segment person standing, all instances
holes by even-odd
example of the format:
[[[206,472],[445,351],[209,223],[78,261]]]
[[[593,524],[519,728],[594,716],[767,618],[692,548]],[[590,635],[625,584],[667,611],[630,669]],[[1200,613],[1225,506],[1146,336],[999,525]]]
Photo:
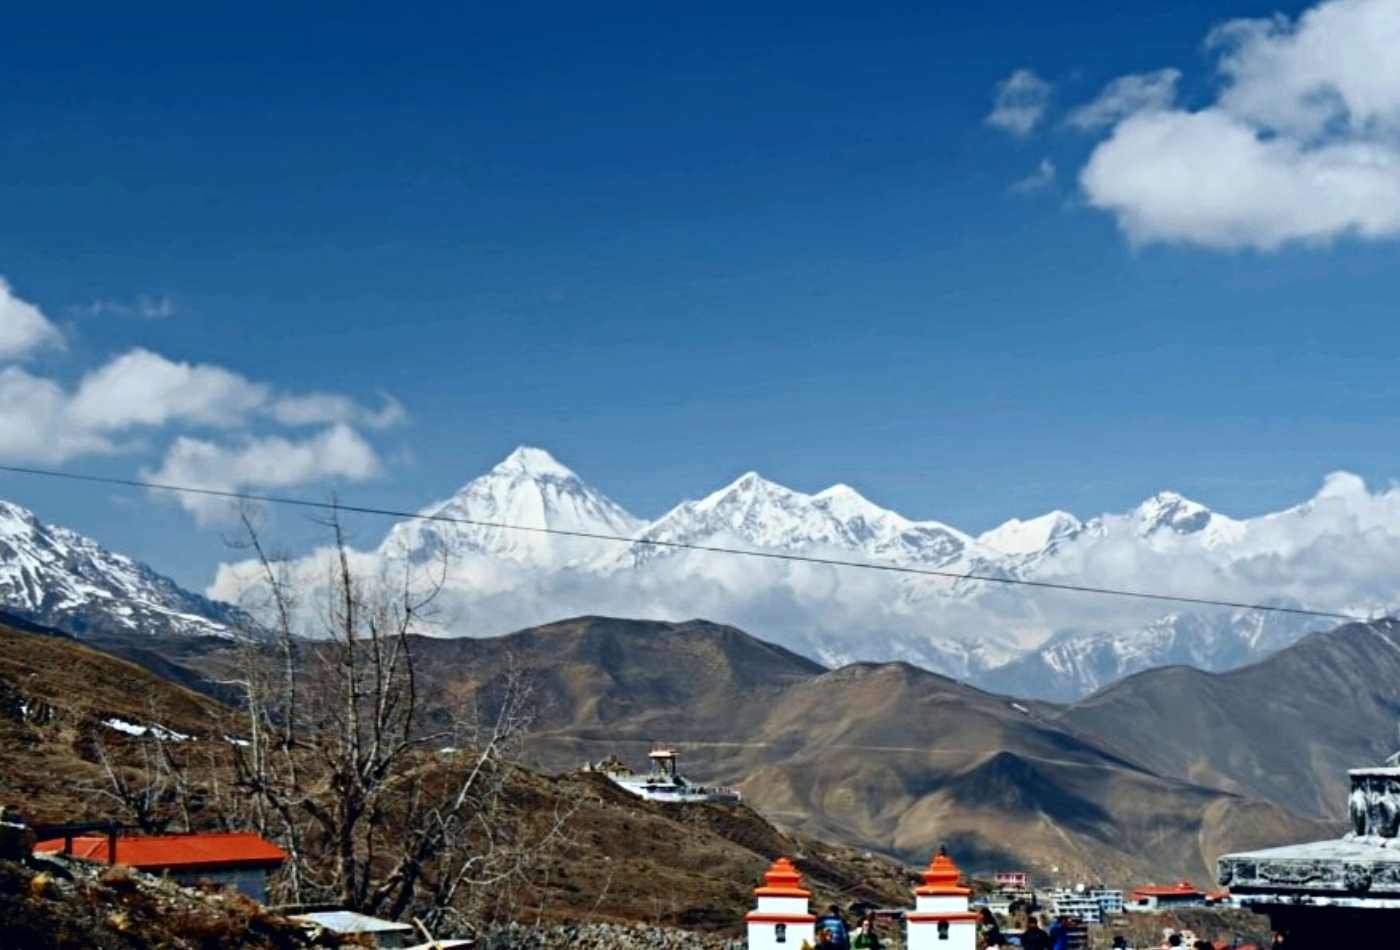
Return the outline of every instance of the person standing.
[[[1025,950],[1052,950],[1052,945],[1049,935],[1040,927],[1038,918],[1033,915],[1027,918],[1026,926],[1021,935],[1021,947]]]
[[[1005,944],[995,916],[989,907],[984,906],[979,910],[978,933],[978,948],[998,948]]]
[[[1048,931],[1048,936],[1050,940],[1052,950],[1068,950],[1069,944],[1069,930],[1067,917],[1059,916],[1052,923]]]
[[[830,936],[829,944],[832,950],[851,950],[849,931],[845,919],[837,905],[829,905],[828,912],[817,920],[815,924],[815,932],[819,939],[824,932]]]
[[[868,950],[881,950],[883,944],[878,934],[876,925],[877,921],[875,913],[868,910],[861,919],[859,925],[852,935],[851,948],[868,948]]]

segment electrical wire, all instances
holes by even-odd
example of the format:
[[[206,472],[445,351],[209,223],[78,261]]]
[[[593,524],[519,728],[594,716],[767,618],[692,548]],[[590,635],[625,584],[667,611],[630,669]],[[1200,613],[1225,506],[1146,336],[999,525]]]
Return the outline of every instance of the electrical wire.
[[[841,559],[779,551],[738,548],[670,540],[496,522],[449,515],[405,511],[339,502],[322,502],[309,499],[158,483],[148,481],[0,464],[0,472],[23,475],[286,506],[443,523],[662,548],[691,550],[705,553],[875,571],[1105,596],[1315,617],[1342,621],[1367,622],[1370,618],[1338,612],[1129,589],[1018,578],[970,572],[957,572],[890,563]]]

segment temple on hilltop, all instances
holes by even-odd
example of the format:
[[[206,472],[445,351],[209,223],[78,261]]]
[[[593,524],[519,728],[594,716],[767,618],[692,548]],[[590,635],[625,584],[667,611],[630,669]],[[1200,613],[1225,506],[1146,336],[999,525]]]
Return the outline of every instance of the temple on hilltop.
[[[1383,946],[1400,939],[1400,813],[1400,770],[1393,757],[1389,766],[1350,770],[1349,810],[1352,829],[1342,838],[1221,856],[1218,862],[1218,879],[1238,902],[1268,916],[1275,929],[1285,932],[1290,947]]]
[[[680,774],[678,765],[680,750],[675,746],[657,745],[649,752],[650,770],[647,775],[637,775],[612,755],[598,763],[585,766],[585,771],[599,771],[624,790],[650,801],[678,803],[721,802],[738,802],[742,797],[737,789],[695,784]]]

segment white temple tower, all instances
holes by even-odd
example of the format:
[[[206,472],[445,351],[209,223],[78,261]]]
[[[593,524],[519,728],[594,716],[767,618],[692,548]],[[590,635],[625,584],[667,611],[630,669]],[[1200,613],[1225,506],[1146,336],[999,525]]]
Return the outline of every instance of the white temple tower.
[[[977,936],[977,914],[969,910],[970,889],[960,885],[960,870],[941,848],[922,877],[924,883],[915,890],[916,908],[907,915],[907,950],[976,950]]]
[[[754,891],[757,901],[755,910],[747,914],[748,950],[797,950],[805,942],[815,946],[814,916],[808,912],[811,892],[802,887],[801,874],[788,858],[779,858],[765,874],[765,883]]]

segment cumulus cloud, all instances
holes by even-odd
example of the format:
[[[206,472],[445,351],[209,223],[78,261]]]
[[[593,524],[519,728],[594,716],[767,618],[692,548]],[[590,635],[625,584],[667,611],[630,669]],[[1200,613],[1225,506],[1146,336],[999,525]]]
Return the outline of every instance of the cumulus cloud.
[[[1079,178],[1089,204],[1112,213],[1131,240],[1191,243],[1213,248],[1270,250],[1291,242],[1323,243],[1347,235],[1373,239],[1400,236],[1400,56],[1400,3],[1395,0],[1327,0],[1293,20],[1284,17],[1232,21],[1213,31],[1207,40],[1224,82],[1217,100],[1196,111],[1165,108],[1158,98],[1122,118],[1091,156]],[[1110,114],[1089,104],[1085,121]]]
[[[1036,170],[1026,177],[1012,184],[1009,189],[1015,193],[1023,193],[1041,190],[1048,187],[1054,183],[1057,172],[1056,167],[1050,159],[1046,158],[1039,163]]]
[[[314,425],[335,422],[348,422],[374,429],[387,429],[407,421],[407,413],[403,405],[389,394],[380,393],[381,405],[377,408],[366,407],[342,395],[326,393],[310,393],[279,397],[270,407],[271,414],[280,423],[290,426]]]
[[[37,376],[11,365],[0,372],[0,460],[59,463],[84,455],[105,454],[140,447],[131,434],[189,428],[249,431],[270,422],[286,427],[338,425],[383,429],[402,424],[408,416],[401,403],[388,394],[381,394],[379,407],[366,406],[349,397],[330,393],[279,393],[275,388],[219,366],[176,361],[140,347],[116,357],[82,377],[71,391],[53,379]]]
[[[1028,136],[1042,120],[1048,107],[1052,89],[1051,85],[1026,67],[1017,70],[996,85],[993,108],[986,118],[986,123],[1019,137]]]
[[[227,492],[248,489],[282,488],[328,479],[362,481],[380,474],[382,467],[376,451],[354,430],[342,422],[305,439],[289,439],[281,436],[247,437],[231,443],[220,443],[187,436],[176,439],[157,470],[144,472],[144,477],[153,482]],[[232,511],[229,500],[210,496],[178,494],[177,501],[203,523],[219,522]]]
[[[1096,99],[1073,110],[1067,120],[1069,124],[1084,130],[1093,130],[1107,127],[1137,112],[1165,109],[1173,103],[1181,74],[1179,70],[1168,68],[1153,72],[1119,77],[1108,84]]]
[[[51,380],[33,375],[18,367],[13,366],[0,369],[0,460],[58,464],[74,456],[111,453],[115,447],[103,434],[71,424],[67,416],[69,398],[60,385]]]
[[[62,335],[55,325],[34,305],[18,297],[5,279],[0,276],[0,360],[10,360],[21,359],[44,347],[57,347],[62,345]]]
[[[138,425],[159,426],[175,421],[220,427],[240,425],[252,411],[268,403],[269,387],[253,383],[238,374],[214,365],[176,362],[145,349],[136,349],[116,358],[83,378],[68,410],[74,424],[100,431],[115,430]]]

